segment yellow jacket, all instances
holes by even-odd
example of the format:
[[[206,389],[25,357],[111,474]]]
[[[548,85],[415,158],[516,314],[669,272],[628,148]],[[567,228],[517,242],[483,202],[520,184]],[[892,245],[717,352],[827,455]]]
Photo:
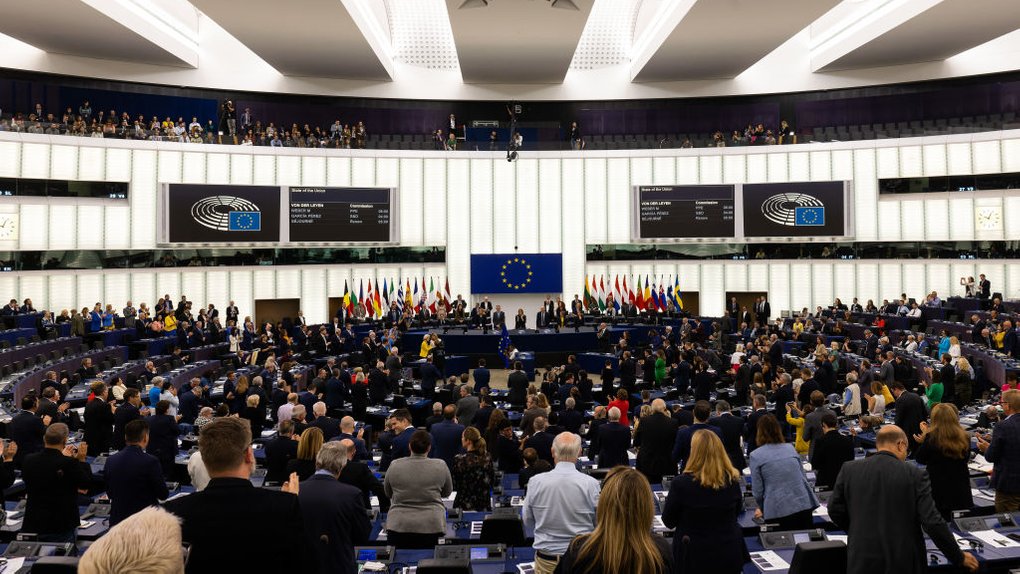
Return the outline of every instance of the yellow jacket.
[[[809,453],[810,441],[805,441],[803,438],[803,434],[805,421],[804,417],[794,417],[788,413],[786,419],[789,424],[795,427],[795,449],[798,453],[804,455]]]
[[[426,358],[433,348],[429,337],[425,337],[422,341],[420,348],[420,358]]]

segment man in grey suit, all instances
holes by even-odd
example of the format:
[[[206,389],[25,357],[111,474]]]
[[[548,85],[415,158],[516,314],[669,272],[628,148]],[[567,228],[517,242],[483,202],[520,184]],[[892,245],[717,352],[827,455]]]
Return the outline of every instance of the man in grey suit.
[[[920,573],[927,571],[927,553],[922,528],[950,562],[973,572],[979,565],[972,554],[962,552],[935,506],[927,473],[915,465],[906,463],[908,448],[907,434],[896,425],[886,425],[879,430],[876,437],[877,455],[844,464],[837,478],[828,507],[830,519],[848,534],[847,574],[870,574],[875,572]]]
[[[372,528],[362,503],[362,494],[358,488],[338,481],[338,477],[347,461],[347,448],[339,442],[326,442],[316,456],[316,472],[309,478],[301,483],[298,495],[306,533],[310,536],[318,561],[320,572],[335,572],[343,574],[356,574],[358,569],[353,547],[367,543]]]
[[[470,425],[480,407],[480,401],[478,397],[472,395],[473,389],[470,385],[464,385],[460,387],[460,396],[456,406],[456,418],[457,422],[463,425]]]

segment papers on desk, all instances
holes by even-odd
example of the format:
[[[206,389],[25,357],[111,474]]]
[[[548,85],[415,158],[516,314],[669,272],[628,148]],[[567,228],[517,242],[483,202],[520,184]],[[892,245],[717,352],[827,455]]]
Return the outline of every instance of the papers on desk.
[[[972,551],[971,543],[963,538],[958,533],[952,532],[953,536],[957,543],[959,548],[964,551]]]
[[[81,520],[78,527],[80,529],[87,529],[95,525],[95,521],[89,521]]]
[[[387,565],[381,562],[369,561],[365,561],[361,566],[361,572],[387,572]]]
[[[534,574],[534,562],[529,562],[527,563],[522,563],[517,565],[518,574]]]
[[[175,494],[166,499],[167,500],[163,502],[166,502],[177,499],[181,497],[186,496],[190,494],[189,492],[183,492],[183,491]]]
[[[448,497],[443,498],[444,502],[450,502],[452,503],[455,499],[457,493],[456,491],[452,491]]]
[[[578,462],[585,463],[590,462],[590,461],[589,457],[585,456],[582,456],[578,457]]]
[[[512,496],[510,500],[510,506],[515,507],[522,507],[524,503],[524,496]]]
[[[269,429],[267,430],[263,430],[261,433],[261,437],[264,438],[268,438],[272,437],[278,432],[274,429]]]
[[[968,468],[975,471],[987,473],[991,473],[993,469],[993,465],[986,460],[983,455],[977,454],[972,461],[968,464]]]
[[[782,570],[788,570],[791,565],[775,552],[771,550],[756,552],[750,552],[751,560],[759,570],[764,572]]]
[[[982,531],[974,531],[967,533],[971,536],[982,541],[985,545],[994,549],[1015,548],[1020,547],[1020,543],[1009,538],[1005,535],[992,530],[984,530]]]
[[[973,499],[974,498],[979,498],[985,500],[994,502],[995,499],[994,494],[988,493],[976,488],[971,489]]]
[[[826,519],[824,520],[829,520],[829,518],[826,505],[822,504],[813,510],[812,515],[816,517],[820,517]]]
[[[24,557],[17,558],[7,558],[5,567],[3,571],[8,572],[15,573],[19,571],[24,565],[26,558]]]
[[[373,495],[374,496],[370,496],[370,506],[373,508],[379,508],[379,501],[378,497]]]
[[[848,536],[844,534],[840,535],[841,534],[826,534],[827,540],[832,541],[838,541],[848,545]]]
[[[470,524],[470,534],[472,537],[477,536],[481,536],[483,521],[472,521]]]
[[[667,532],[671,530],[663,523],[661,515],[655,515],[653,518],[652,531],[656,533],[660,533]]]
[[[13,519],[9,517],[5,521],[6,526],[11,527],[19,527],[24,519],[21,518]]]

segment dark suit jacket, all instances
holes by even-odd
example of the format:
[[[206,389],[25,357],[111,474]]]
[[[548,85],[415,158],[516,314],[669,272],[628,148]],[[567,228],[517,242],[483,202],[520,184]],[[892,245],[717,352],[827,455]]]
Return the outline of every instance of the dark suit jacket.
[[[618,465],[629,466],[628,451],[631,441],[630,429],[616,422],[611,422],[603,425],[598,429],[599,437],[598,468],[611,468]]]
[[[154,415],[149,418],[149,441],[146,451],[157,458],[167,468],[171,468],[178,451],[178,443],[179,427],[174,417],[169,415]]]
[[[235,543],[238,532],[272,528],[274,535],[260,538],[258,548],[232,554],[230,558],[230,570],[238,572],[312,572],[318,568],[302,516],[298,497],[289,493],[256,488],[247,479],[231,478],[212,478],[205,490],[166,502],[165,508],[183,520],[182,529],[183,541],[192,545],[186,572],[195,574],[223,569],[223,546]]]
[[[480,389],[483,387],[488,387],[490,380],[490,372],[487,368],[479,367],[473,371],[473,377],[475,384],[475,389]]]
[[[553,461],[551,450],[554,438],[553,434],[544,431],[535,433],[525,441],[524,448],[534,448],[540,459],[549,462],[551,466]]]
[[[266,481],[281,482],[287,480],[286,470],[287,464],[291,459],[296,458],[298,442],[289,437],[278,437],[266,443],[264,449],[265,459],[265,465],[267,470]]]
[[[349,434],[341,432],[333,439],[338,441],[348,439],[354,443],[355,447],[355,457],[351,460],[362,461],[367,461],[371,459],[371,455],[369,452],[363,439],[358,438],[356,434]]]
[[[442,374],[434,364],[426,362],[420,369],[422,394],[426,398],[432,398],[435,394],[436,383],[443,378]]]
[[[445,421],[433,425],[430,433],[433,439],[432,448],[430,454],[430,458],[436,458],[444,460],[451,469],[455,456],[460,453],[462,446],[461,441],[465,426],[451,421],[443,420]]]
[[[1020,416],[1012,415],[994,427],[991,441],[984,457],[995,466],[992,478],[992,486],[998,491],[1011,494],[1020,494]]]
[[[158,505],[159,500],[167,498],[169,494],[158,459],[146,453],[137,445],[125,447],[117,453],[109,457],[104,469],[108,495],[111,500],[110,526],[114,525],[135,513],[149,506]]]
[[[529,383],[526,373],[523,371],[512,371],[508,376],[507,383],[509,391],[509,402],[514,405],[525,405],[527,396],[527,390]]]
[[[639,447],[636,464],[636,468],[646,476],[652,484],[661,483],[663,475],[672,475],[676,473],[677,466],[672,459],[672,451],[675,443],[678,426],[677,421],[666,415],[659,413],[654,413],[642,418],[634,436],[634,445]]]
[[[354,486],[360,490],[365,509],[371,509],[370,496],[374,494],[378,498],[381,512],[388,512],[390,505],[389,499],[386,495],[384,487],[381,481],[375,477],[372,470],[366,463],[359,461],[349,461],[344,467],[339,476],[339,481]]]
[[[330,475],[316,474],[300,484],[299,499],[306,532],[318,558],[318,573],[324,573],[356,574],[358,570],[353,547],[367,543],[372,528],[361,502],[361,492],[353,486],[339,482]]]
[[[340,423],[337,419],[327,416],[323,416],[315,419],[310,426],[317,427],[323,432],[325,442],[332,439],[340,434]]]
[[[84,411],[84,438],[87,443],[89,456],[97,456],[108,451],[112,445],[112,438],[114,419],[114,415],[108,403],[97,397],[87,404]]]
[[[744,441],[747,447],[748,454],[757,447],[756,440],[757,424],[761,417],[767,414],[771,414],[765,409],[753,411],[746,419],[744,427]]]
[[[873,456],[844,464],[837,479],[828,507],[828,512],[833,522],[848,533],[848,574],[891,572],[907,574],[919,574],[926,571],[927,556],[922,528],[951,562],[959,565],[963,559],[962,553],[944,521],[937,511],[932,498],[927,473],[915,465],[902,462],[890,454],[881,452]]]
[[[832,487],[844,463],[854,460],[854,448],[853,439],[834,430],[823,434],[813,440],[812,453],[810,461],[816,475],[815,487]]]
[[[901,428],[907,435],[910,451],[913,452],[917,445],[912,435],[920,433],[920,423],[927,419],[927,410],[923,401],[917,394],[910,391],[904,391],[895,401],[895,424]]]
[[[126,402],[117,407],[114,417],[114,430],[111,442],[113,448],[117,450],[124,448],[125,442],[124,432],[127,424],[134,420],[142,418],[138,408]]]
[[[56,534],[74,531],[79,525],[78,489],[88,488],[91,481],[91,471],[89,466],[71,457],[64,456],[58,449],[45,449],[25,457],[22,467],[22,474],[28,498],[24,520],[21,531],[39,534]]]
[[[584,421],[584,417],[582,413],[575,409],[565,409],[559,413],[558,424],[566,431],[577,434],[579,433],[580,428]]]
[[[42,420],[30,411],[23,411],[14,417],[7,427],[7,437],[17,443],[18,449],[14,459],[15,465],[20,468],[26,456],[43,450],[43,438],[46,428]]]
[[[672,454],[673,460],[679,464],[679,469],[682,472],[690,455],[691,441],[694,433],[700,430],[709,430],[717,434],[722,441],[724,437],[718,428],[707,423],[701,423],[695,422],[694,424],[682,429],[678,430],[675,443]]]
[[[747,465],[740,441],[744,430],[744,420],[738,416],[731,414],[724,414],[710,419],[707,424],[717,427],[721,432],[724,447],[734,467],[742,471]]]
[[[64,415],[59,412],[57,403],[45,398],[40,398],[38,407],[35,414],[40,419],[47,415],[51,417],[51,424],[54,422],[64,422]]]

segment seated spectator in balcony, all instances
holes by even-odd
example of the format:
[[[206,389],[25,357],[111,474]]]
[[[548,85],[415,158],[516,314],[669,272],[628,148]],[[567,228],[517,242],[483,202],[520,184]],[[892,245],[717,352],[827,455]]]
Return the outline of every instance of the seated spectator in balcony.
[[[572,150],[576,150],[580,151],[585,146],[582,137],[581,132],[576,121],[575,121],[570,124],[568,139]]]
[[[781,120],[779,129],[777,131],[779,145],[790,144],[797,144],[797,137],[795,129],[785,120]]]
[[[455,134],[453,132],[449,132],[446,142],[445,147],[447,151],[456,151],[457,147],[457,142]]]
[[[435,150],[445,150],[445,140],[443,136],[443,131],[440,129],[436,129],[433,135],[433,142]]]
[[[722,132],[716,131],[712,137],[712,141],[708,147],[726,147],[726,142]]]

